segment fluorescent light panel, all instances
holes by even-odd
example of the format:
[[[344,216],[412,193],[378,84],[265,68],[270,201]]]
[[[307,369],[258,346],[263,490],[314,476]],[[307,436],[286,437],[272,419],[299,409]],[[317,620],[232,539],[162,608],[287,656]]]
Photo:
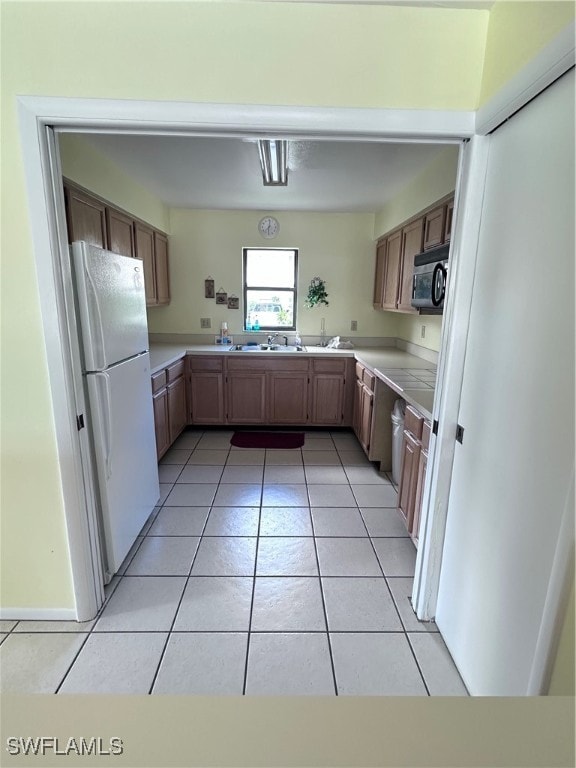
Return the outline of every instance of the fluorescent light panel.
[[[286,186],[288,173],[287,164],[287,140],[258,140],[258,144],[260,163],[262,168],[263,182],[265,186]]]

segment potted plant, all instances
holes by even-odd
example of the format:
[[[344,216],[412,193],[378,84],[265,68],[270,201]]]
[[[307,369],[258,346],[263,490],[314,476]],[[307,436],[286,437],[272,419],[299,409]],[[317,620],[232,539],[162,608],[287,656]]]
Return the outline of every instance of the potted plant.
[[[309,285],[307,297],[305,301],[305,306],[308,308],[312,308],[320,304],[329,305],[325,282],[319,277],[314,277],[311,281]]]

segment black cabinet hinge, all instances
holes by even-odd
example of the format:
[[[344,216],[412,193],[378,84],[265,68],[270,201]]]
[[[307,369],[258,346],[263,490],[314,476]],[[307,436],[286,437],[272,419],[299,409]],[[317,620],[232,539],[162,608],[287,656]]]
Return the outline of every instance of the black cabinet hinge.
[[[456,439],[461,445],[463,442],[464,428],[459,424],[458,423],[456,430]]]
[[[438,428],[439,424],[438,420],[435,420],[433,421],[432,432],[435,436],[436,435],[438,434]]]
[[[78,431],[79,431],[85,427],[84,418],[84,414],[79,414],[81,415],[77,415],[76,419],[77,423],[77,427]]]

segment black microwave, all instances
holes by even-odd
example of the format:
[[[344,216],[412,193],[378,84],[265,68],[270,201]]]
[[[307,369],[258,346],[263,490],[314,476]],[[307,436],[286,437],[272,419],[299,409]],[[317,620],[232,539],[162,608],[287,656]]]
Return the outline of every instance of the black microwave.
[[[418,309],[423,314],[442,314],[446,290],[448,271],[448,265],[449,245],[447,244],[426,251],[416,256],[414,260],[412,296],[412,306]]]

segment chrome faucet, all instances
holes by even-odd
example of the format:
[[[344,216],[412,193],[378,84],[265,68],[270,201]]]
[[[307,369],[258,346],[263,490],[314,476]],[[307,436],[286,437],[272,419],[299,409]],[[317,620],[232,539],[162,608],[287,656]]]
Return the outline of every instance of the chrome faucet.
[[[267,340],[268,345],[271,345],[274,341],[279,335],[279,333],[276,333],[272,335],[268,335]]]

